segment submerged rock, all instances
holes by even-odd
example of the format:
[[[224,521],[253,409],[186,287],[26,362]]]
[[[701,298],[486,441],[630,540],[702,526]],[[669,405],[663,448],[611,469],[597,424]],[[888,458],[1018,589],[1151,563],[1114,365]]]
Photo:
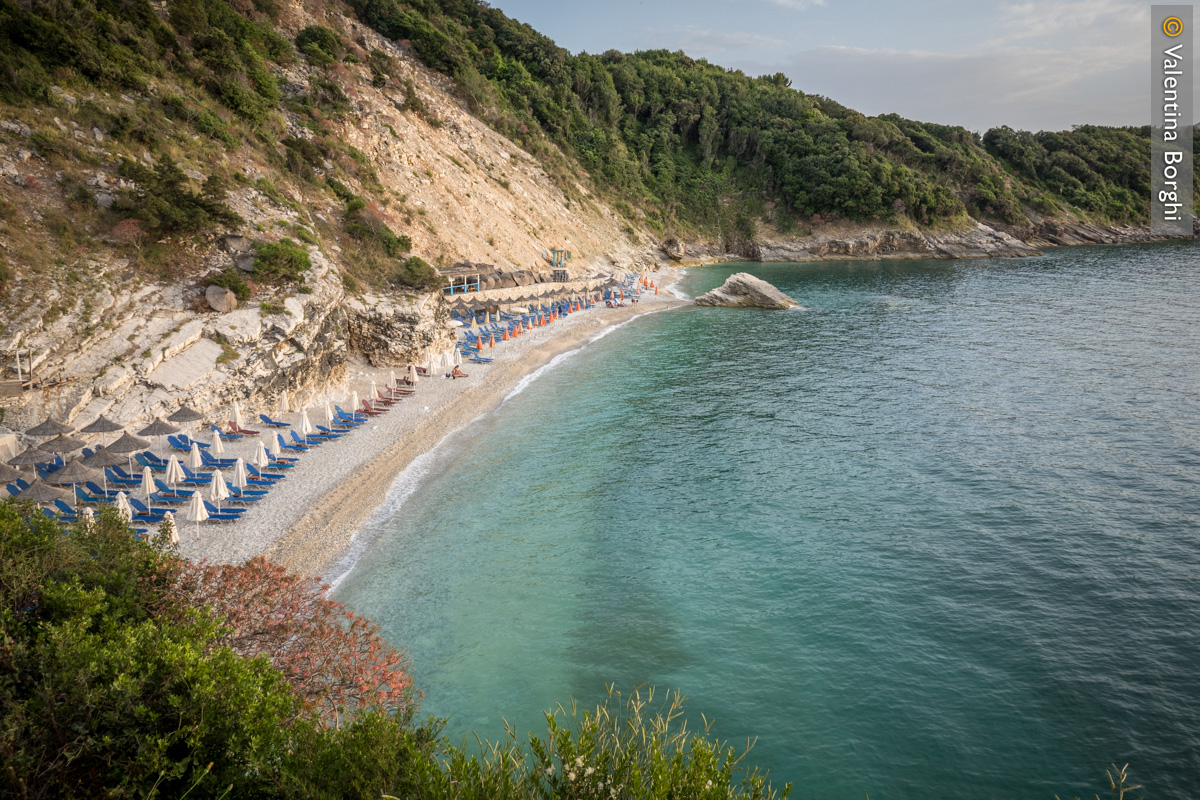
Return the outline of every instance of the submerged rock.
[[[772,285],[747,273],[735,273],[729,277],[723,285],[695,299],[695,304],[702,306],[751,307],[783,310],[801,305]]]

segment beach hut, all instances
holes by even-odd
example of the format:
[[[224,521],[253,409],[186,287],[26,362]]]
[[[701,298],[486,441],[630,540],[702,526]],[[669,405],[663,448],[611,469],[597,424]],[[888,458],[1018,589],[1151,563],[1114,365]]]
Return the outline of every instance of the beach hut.
[[[218,512],[221,512],[221,501],[230,497],[230,495],[220,469],[214,469],[208,488],[208,498],[217,505]]]
[[[119,491],[114,504],[118,515],[128,523],[133,521],[133,511],[128,499],[128,497],[124,491]]]
[[[185,520],[195,522],[197,536],[199,523],[209,519],[209,515],[200,492],[195,492],[191,497],[185,511]]]

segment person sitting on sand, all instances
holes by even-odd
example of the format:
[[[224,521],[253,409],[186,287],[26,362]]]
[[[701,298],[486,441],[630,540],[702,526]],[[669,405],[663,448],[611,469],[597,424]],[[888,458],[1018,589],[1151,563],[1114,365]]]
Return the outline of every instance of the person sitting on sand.
[[[461,369],[457,366],[455,366],[449,375],[452,379],[465,378],[469,377],[469,375],[461,371]]]

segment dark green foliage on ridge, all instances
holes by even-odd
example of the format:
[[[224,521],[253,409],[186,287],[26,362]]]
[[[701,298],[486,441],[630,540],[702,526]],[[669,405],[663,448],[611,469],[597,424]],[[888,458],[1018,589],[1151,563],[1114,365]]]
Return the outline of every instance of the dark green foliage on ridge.
[[[163,161],[152,168],[130,160],[123,160],[119,169],[120,174],[134,182],[134,188],[122,191],[113,206],[115,210],[144,223],[147,232],[154,234],[168,234],[200,231],[219,223],[230,225],[241,225],[243,220],[226,204],[224,183],[215,175],[211,175],[204,183],[200,192],[193,191],[188,184],[188,178],[177,165],[169,161]]]

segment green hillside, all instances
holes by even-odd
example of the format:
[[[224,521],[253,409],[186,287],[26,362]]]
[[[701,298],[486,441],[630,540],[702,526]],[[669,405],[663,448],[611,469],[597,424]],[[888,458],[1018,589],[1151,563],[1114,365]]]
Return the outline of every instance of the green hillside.
[[[908,219],[928,226],[966,215],[1016,225],[1027,224],[1030,210],[1039,214],[1074,213],[1099,222],[1147,223],[1149,187],[1149,129],[1084,126],[1070,132],[1033,134],[1000,128],[979,136],[960,127],[917,122],[892,115],[870,118],[826,98],[793,90],[783,74],[754,78],[670,51],[572,55],[538,32],[475,0],[348,0],[363,21],[390,38],[408,40],[424,63],[453,77],[469,106],[510,136],[537,150],[540,139],[551,141],[587,169],[598,187],[644,211],[649,226],[661,231],[679,224],[709,228],[721,223],[747,225],[756,216],[771,218],[785,230],[815,215],[855,220]]]

